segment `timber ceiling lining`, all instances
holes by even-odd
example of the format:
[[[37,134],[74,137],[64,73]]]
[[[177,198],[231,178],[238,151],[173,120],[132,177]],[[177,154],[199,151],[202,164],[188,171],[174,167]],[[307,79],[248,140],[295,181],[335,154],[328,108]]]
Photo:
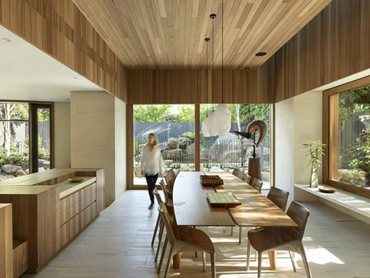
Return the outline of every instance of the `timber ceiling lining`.
[[[73,0],[97,30],[124,65],[128,68],[187,68],[210,66],[212,54],[212,42],[208,46],[208,52],[204,41],[204,37],[212,37],[212,23],[208,16],[212,13],[216,13],[217,17],[214,22],[214,62],[216,66],[221,65],[222,58],[221,27],[221,6],[222,0],[112,0],[108,1],[94,0]],[[224,0],[224,63],[226,67],[237,69],[260,66],[268,59],[324,8],[329,4],[332,0]],[[260,51],[268,53],[260,58],[254,55]]]

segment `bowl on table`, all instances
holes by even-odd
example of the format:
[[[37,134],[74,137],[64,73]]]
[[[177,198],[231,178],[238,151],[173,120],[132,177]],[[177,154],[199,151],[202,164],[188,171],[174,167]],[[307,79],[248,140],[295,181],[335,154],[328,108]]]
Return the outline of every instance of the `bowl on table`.
[[[76,183],[81,182],[84,180],[83,177],[73,177],[68,180],[72,183]]]

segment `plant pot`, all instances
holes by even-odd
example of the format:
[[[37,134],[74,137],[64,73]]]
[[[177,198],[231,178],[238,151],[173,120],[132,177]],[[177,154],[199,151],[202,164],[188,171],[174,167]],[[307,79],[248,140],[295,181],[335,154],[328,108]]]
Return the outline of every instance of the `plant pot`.
[[[314,188],[318,187],[319,183],[318,178],[317,168],[312,168],[311,171],[310,183],[310,187]]]

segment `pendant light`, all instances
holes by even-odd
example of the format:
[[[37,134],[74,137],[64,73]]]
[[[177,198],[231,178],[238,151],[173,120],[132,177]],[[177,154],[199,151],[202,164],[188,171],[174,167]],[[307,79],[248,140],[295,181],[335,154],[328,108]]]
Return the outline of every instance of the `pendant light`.
[[[224,76],[224,30],[224,5],[223,1],[221,2],[222,16],[221,36],[222,42],[222,65],[221,70],[222,78],[221,82],[222,88],[221,87],[222,97],[221,104],[218,105],[214,111],[209,112],[208,116],[204,120],[202,123],[202,132],[205,137],[214,136],[222,136],[228,134],[230,130],[231,126],[231,113],[228,109],[227,105],[224,102],[223,95],[224,97],[224,84],[223,80]],[[210,17],[212,21],[212,89],[214,92],[214,80],[213,76],[214,72],[214,19],[216,18],[216,14],[211,14]],[[208,54],[208,47],[207,52]],[[207,62],[208,64],[208,57]]]

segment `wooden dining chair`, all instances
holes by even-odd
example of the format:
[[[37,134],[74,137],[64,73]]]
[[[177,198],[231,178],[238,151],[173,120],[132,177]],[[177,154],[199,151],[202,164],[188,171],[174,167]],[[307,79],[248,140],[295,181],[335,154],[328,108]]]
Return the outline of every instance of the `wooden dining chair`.
[[[256,189],[257,191],[261,192],[262,188],[263,182],[256,178],[254,178],[252,183],[250,185]]]
[[[267,196],[268,199],[270,200],[282,210],[285,212],[286,210],[289,194],[289,192],[285,191],[275,187],[271,187]]]
[[[170,192],[172,193],[173,191],[174,184],[176,179],[176,175],[173,169],[171,169],[165,174],[164,179],[165,177],[165,181],[169,191]]]
[[[250,251],[251,246],[258,252],[258,273],[257,277],[260,278],[261,274],[262,252],[273,250],[282,250],[300,253],[303,263],[307,278],[311,278],[311,275],[305,251],[302,241],[309,215],[309,211],[301,205],[293,201],[288,208],[287,215],[296,223],[298,227],[270,227],[253,229],[248,232],[247,261],[247,271],[249,267]],[[292,257],[291,258],[294,272],[296,269]]]
[[[233,175],[241,179],[243,179],[243,176],[244,174],[242,170],[235,168],[232,173]]]
[[[169,190],[167,185],[164,180],[163,178],[159,183],[159,185],[163,192],[165,199],[165,203],[167,204],[171,204],[173,201],[172,194]]]
[[[243,175],[242,180],[249,184],[250,184],[251,178],[252,177],[248,174],[247,173],[243,173]]]
[[[158,242],[155,258],[155,263],[157,263],[158,257],[163,236],[164,228],[164,224],[159,214],[158,215],[151,243],[152,248],[153,248],[155,240],[158,231],[159,229]],[[157,201],[159,208],[161,205],[165,205],[169,214],[170,221],[174,221],[174,211],[172,205],[172,204],[163,202],[161,197],[157,189],[155,189],[154,192],[155,197]]]
[[[185,226],[177,226],[175,222],[171,223],[166,207],[163,203],[159,209],[159,214],[162,220],[165,225],[166,231],[166,237],[162,251],[160,262],[158,267],[157,272],[160,273],[161,267],[165,256],[166,250],[168,243],[170,246],[170,250],[166,265],[165,273],[163,278],[167,278],[169,270],[172,257],[177,254],[186,251],[197,251],[202,252],[203,271],[205,271],[205,263],[206,265],[205,253],[209,254],[211,258],[211,268],[212,278],[216,278],[215,253],[215,248],[212,242],[205,232],[191,227]]]

